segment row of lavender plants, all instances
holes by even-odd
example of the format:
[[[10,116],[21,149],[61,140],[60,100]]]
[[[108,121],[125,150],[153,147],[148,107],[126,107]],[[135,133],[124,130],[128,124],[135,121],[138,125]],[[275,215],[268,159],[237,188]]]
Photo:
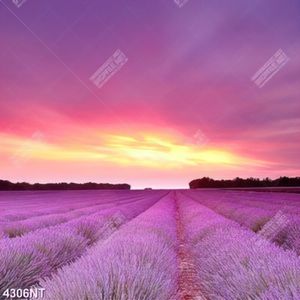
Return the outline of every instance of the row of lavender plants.
[[[293,250],[300,256],[300,207],[295,207],[294,205],[298,196],[300,195],[293,195],[291,202],[293,203],[290,208],[288,199],[280,201],[285,205],[278,204],[273,206],[272,203],[274,195],[277,199],[279,193],[262,193],[256,192],[255,194],[261,198],[261,202],[255,200],[255,206],[253,206],[251,201],[244,201],[248,193],[238,192],[222,193],[224,192],[203,192],[205,193],[197,192],[185,192],[189,195],[202,204],[203,204],[224,216],[233,220],[257,233],[267,239],[286,249]],[[290,195],[281,194],[281,197],[290,197]],[[230,195],[231,199],[227,199],[228,195]],[[252,198],[254,193],[251,193]]]
[[[189,191],[188,194],[195,199],[225,216],[231,218],[255,231],[259,230],[265,223],[275,215],[279,210],[298,218],[300,214],[300,205],[295,205],[297,197],[300,201],[299,195],[282,194],[276,193],[247,192],[213,191],[214,192]],[[281,201],[277,201],[278,197],[281,197]],[[249,199],[249,194],[252,197]]]
[[[85,215],[89,215],[100,209],[105,209],[114,206],[118,204],[124,204],[142,199],[139,197],[131,197],[129,198],[122,199],[117,198],[118,200],[103,203],[79,209],[76,209],[69,212],[56,214],[49,214],[28,218],[24,220],[0,223],[0,238],[8,237],[12,238],[13,237],[20,236],[24,234],[38,229],[60,224]]]
[[[190,190],[189,193],[197,195],[199,193],[206,193],[211,195],[215,194],[222,198],[222,200],[227,201],[232,201],[236,196],[240,199],[245,203],[254,207],[260,207],[263,205],[267,207],[275,207],[300,208],[300,199],[299,194],[285,193],[260,192],[231,190]]]
[[[81,202],[82,195],[84,194],[87,199],[93,199],[101,197],[108,199],[113,195],[127,195],[131,194],[132,196],[139,195],[143,195],[142,191],[116,190],[78,190],[74,191],[70,190],[65,190],[63,191],[20,191],[22,192],[14,191],[0,191],[0,204],[1,212],[3,208],[4,209],[12,209],[17,208],[20,204],[24,205],[28,207],[33,206],[40,203],[41,199],[45,203],[43,204],[52,206],[55,205],[59,205],[63,199],[65,203],[69,202],[70,205],[75,205]]]
[[[264,192],[266,193],[258,192],[243,192],[236,191],[224,193],[223,198],[230,201],[235,201],[236,198],[241,200],[242,204],[246,206],[255,207],[263,209],[270,211],[274,211],[283,210],[287,213],[297,215],[299,215],[300,211],[300,197],[298,194],[282,193],[278,193]]]
[[[76,262],[61,269],[51,278],[42,281],[41,285],[46,291],[44,299],[69,300],[96,299],[103,300],[111,299],[126,300],[130,299],[139,300],[178,300],[177,293],[178,280],[176,227],[174,199],[167,195],[153,206],[123,227],[111,236],[103,243],[98,243]]]
[[[209,299],[260,299],[264,300],[279,299],[291,300],[294,299],[300,299],[300,261],[293,251],[286,251],[233,221],[225,218],[206,207],[201,205],[193,200],[183,193],[178,193],[179,203],[182,219],[185,227],[188,243],[195,259],[195,263],[199,282],[204,298]]]
[[[97,241],[100,243],[120,227],[122,224],[136,216],[160,199],[156,195],[146,199],[136,202],[102,211],[89,216],[81,217],[63,224],[46,228],[40,229],[26,235],[12,239],[4,239],[0,241],[0,295],[8,288],[27,288],[35,284],[42,278],[49,276],[56,270],[64,265],[73,261],[84,253],[86,249]]]
[[[244,204],[243,203],[243,196],[240,198],[234,196],[230,193],[231,197],[228,197],[229,192],[219,191],[185,191],[185,194],[192,198],[201,204],[206,206],[220,214],[235,221],[248,228],[250,228],[255,231],[257,230],[272,217],[272,213],[266,210],[255,207],[250,207]],[[255,210],[255,218],[250,218],[252,217]]]
[[[26,210],[26,213],[35,212],[39,215],[43,214],[45,210],[46,211],[53,211],[53,213],[62,211],[64,212],[68,210],[76,209],[86,206],[84,205],[95,204],[96,200],[101,200],[101,197],[98,197],[94,194],[89,194],[84,191],[77,191],[77,195],[72,191],[61,191],[57,192],[24,192],[21,194],[18,192],[0,192],[0,206],[1,210],[0,215],[1,216],[0,220],[17,220],[18,218],[22,219],[22,214],[20,214],[20,206],[24,207],[24,213]],[[85,197],[85,202],[82,202],[82,198],[83,194]],[[109,199],[109,197],[105,197],[105,199]]]
[[[26,219],[30,217],[46,215],[48,214],[63,213],[89,206],[102,203],[108,203],[116,200],[116,198],[127,198],[135,196],[142,196],[141,191],[134,191],[132,194],[131,191],[75,191],[62,191],[58,192],[37,193],[37,195],[31,192],[28,195],[25,191],[23,195],[15,195],[16,192],[0,192],[1,197],[0,198],[0,223],[10,221],[14,221]],[[24,209],[20,212],[20,206]]]

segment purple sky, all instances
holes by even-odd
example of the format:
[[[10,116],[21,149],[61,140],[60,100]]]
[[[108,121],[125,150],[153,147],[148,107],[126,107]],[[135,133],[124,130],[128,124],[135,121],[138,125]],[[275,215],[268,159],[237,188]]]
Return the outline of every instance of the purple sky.
[[[74,180],[81,181],[98,180],[130,182],[138,188],[146,185],[161,186],[185,186],[190,179],[206,175],[215,177],[299,175],[300,165],[300,2],[295,0],[249,1],[244,0],[216,1],[189,0],[181,9],[173,0],[140,1],[136,0],[84,1],[28,0],[18,7],[11,0],[1,0],[0,5],[0,32],[1,40],[0,63],[0,178],[15,180],[41,181]],[[127,56],[128,62],[99,89],[89,78],[118,48]],[[280,48],[290,59],[261,89],[250,79],[275,53]],[[10,161],[17,148],[23,151],[37,131],[44,135],[45,156],[30,152],[30,158],[17,166]],[[118,144],[120,152],[115,151],[115,145],[107,142],[107,135],[133,137],[134,143]],[[218,152],[210,152],[202,159],[202,151],[224,151],[232,156],[229,162],[218,160]],[[95,154],[95,147],[107,156],[86,161],[83,155]],[[195,132],[201,132],[207,142],[201,146],[195,139]],[[168,157],[179,153],[171,149],[177,149],[184,158],[170,162]],[[169,145],[151,152],[162,140],[167,140]],[[146,139],[150,134],[161,139],[153,144]],[[69,159],[67,153],[76,150],[75,159]],[[137,165],[134,155],[144,161]]]

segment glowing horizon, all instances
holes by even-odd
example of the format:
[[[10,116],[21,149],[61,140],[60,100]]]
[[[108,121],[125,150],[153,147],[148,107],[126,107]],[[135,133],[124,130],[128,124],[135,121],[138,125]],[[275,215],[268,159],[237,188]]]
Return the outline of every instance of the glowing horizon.
[[[2,135],[1,138],[3,147],[3,151],[13,155],[14,159],[19,159],[49,161],[97,161],[101,160],[113,162],[117,165],[121,164],[128,165],[145,166],[158,169],[165,168],[182,167],[187,165],[208,164],[228,165],[231,166],[259,163],[252,160],[244,158],[225,150],[212,148],[205,145],[197,145],[181,144],[152,135],[144,134],[140,134],[138,137],[107,134],[102,137],[104,143],[91,145],[80,149],[81,145],[69,147],[66,139],[66,145],[61,144],[57,145],[49,143],[41,138],[41,139],[13,137],[9,135]]]

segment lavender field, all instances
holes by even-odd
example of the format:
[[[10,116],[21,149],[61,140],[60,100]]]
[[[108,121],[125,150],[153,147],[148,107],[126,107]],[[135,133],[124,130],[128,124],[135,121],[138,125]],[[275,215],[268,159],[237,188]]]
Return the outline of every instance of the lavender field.
[[[243,299],[300,299],[300,194],[245,191],[213,190],[154,190],[140,191],[111,191],[70,191],[0,192],[0,287],[1,299],[18,299],[81,300],[85,299],[120,300]],[[37,296],[24,291],[31,291],[42,288],[45,292]]]

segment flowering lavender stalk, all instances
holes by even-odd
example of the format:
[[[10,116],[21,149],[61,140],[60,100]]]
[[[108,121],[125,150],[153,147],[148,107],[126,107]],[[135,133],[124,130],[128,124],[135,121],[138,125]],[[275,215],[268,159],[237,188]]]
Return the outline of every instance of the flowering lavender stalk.
[[[72,264],[64,267],[50,278],[40,283],[47,291],[44,299],[68,300],[97,299],[116,299],[121,300],[125,299],[144,300],[177,300],[177,261],[176,257],[177,247],[174,200],[167,196],[149,209],[127,224],[103,243],[91,248],[88,253]]]

